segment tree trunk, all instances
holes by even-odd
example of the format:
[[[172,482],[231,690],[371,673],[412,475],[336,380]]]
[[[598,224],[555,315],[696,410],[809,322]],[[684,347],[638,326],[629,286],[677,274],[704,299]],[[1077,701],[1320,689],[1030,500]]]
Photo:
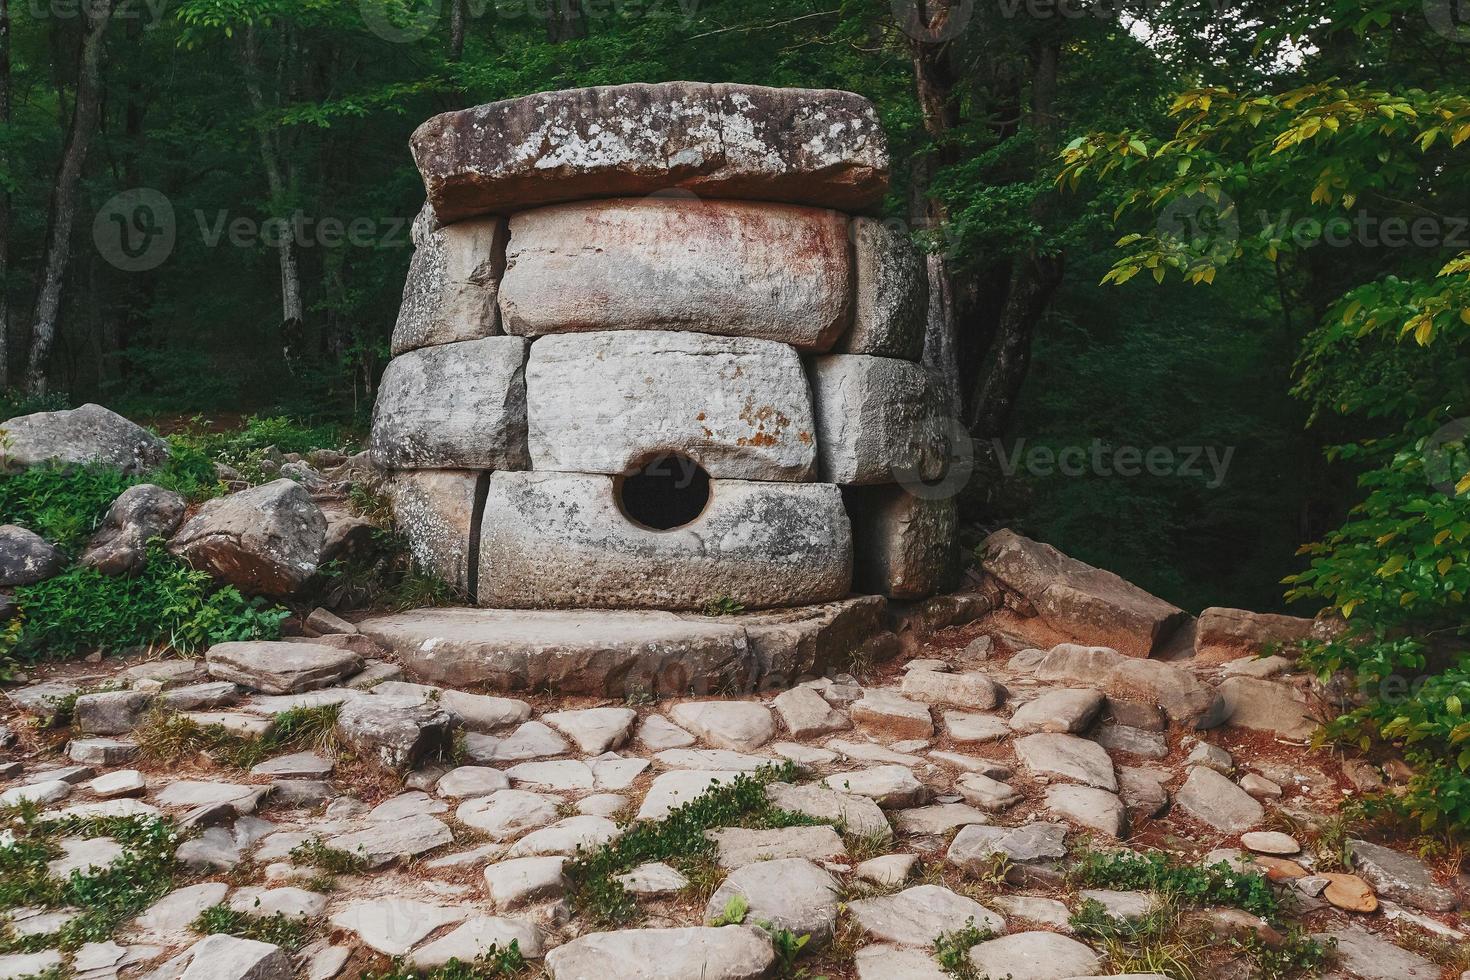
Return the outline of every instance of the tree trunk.
[[[585,20],[582,15],[580,0],[549,0],[548,41],[554,44],[587,37]]]
[[[65,277],[70,256],[72,229],[76,212],[79,184],[92,133],[96,130],[101,96],[100,78],[106,31],[113,12],[112,2],[82,3],[85,20],[79,63],[76,97],[67,138],[51,197],[45,246],[41,264],[41,274],[31,322],[31,341],[26,380],[27,390],[34,395],[44,394],[47,386],[47,364],[55,339]]]
[[[0,392],[8,388],[9,368],[9,329],[10,323],[9,292],[10,196],[7,189],[0,192]],[[10,35],[11,25],[9,0],[0,0],[0,127],[3,131],[3,140],[0,144],[0,169],[10,178],[10,170],[11,80]]]
[[[466,26],[466,17],[465,0],[450,0],[451,8],[449,61],[458,62],[462,60],[465,40]]]

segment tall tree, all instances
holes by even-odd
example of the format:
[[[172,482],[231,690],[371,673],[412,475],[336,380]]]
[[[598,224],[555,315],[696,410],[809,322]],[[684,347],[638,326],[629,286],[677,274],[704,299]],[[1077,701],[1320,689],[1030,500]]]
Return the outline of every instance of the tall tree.
[[[84,25],[78,58],[76,93],[67,136],[51,194],[46,239],[41,264],[41,276],[31,319],[31,342],[26,378],[26,388],[33,396],[46,393],[48,360],[55,340],[64,284],[70,257],[81,175],[96,128],[102,99],[101,72],[104,58],[106,34],[117,0],[90,0],[82,4]]]

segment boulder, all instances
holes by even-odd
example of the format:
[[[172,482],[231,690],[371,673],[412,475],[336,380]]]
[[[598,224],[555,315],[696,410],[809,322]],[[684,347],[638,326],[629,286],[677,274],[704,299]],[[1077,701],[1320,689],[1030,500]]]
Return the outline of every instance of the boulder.
[[[875,593],[898,599],[923,599],[942,590],[953,579],[956,568],[957,501],[954,497],[935,499],[916,495],[907,488],[898,486],[843,487],[843,497],[852,524],[855,556],[854,587],[857,591]]]
[[[412,673],[429,681],[457,688],[478,685],[501,691],[545,690],[617,698],[638,694],[710,693],[722,689],[745,690],[753,683],[755,664],[744,630],[720,619],[690,621],[666,612],[641,611],[449,609],[415,610],[369,618],[356,624],[361,632],[392,650]]]
[[[390,346],[394,356],[420,348],[489,337],[498,333],[497,295],[499,278],[504,267],[507,230],[505,221],[494,217],[459,222],[436,230],[425,230],[415,245]]]
[[[205,660],[210,676],[274,695],[286,695],[328,686],[362,669],[362,658],[350,651],[315,643],[290,643],[282,641],[238,641],[216,644],[207,651]]]
[[[1080,642],[1103,644],[1130,657],[1147,657],[1161,646],[1187,618],[1187,613],[1113,574],[1068,557],[1054,547],[1026,538],[1007,529],[993,532],[982,546],[984,570],[1008,589],[1026,600],[1049,627]]]
[[[408,470],[395,473],[383,485],[390,502],[395,524],[402,531],[413,559],[420,567],[460,590],[468,591],[470,587],[470,568],[471,534],[476,488],[483,474],[467,470]]]
[[[852,327],[838,341],[833,349],[834,353],[861,354],[918,361],[922,353],[928,305],[928,279],[924,260],[903,226],[860,216],[852,221],[850,232],[853,248],[856,286]]]
[[[136,575],[142,571],[146,562],[148,542],[154,538],[169,538],[180,525],[187,509],[187,502],[182,495],[152,484],[138,484],[127,489],[116,499],[108,511],[99,530],[92,538],[80,562],[107,575]]]
[[[1245,610],[1211,606],[1201,612],[1196,625],[1195,642],[1196,660],[1201,663],[1216,663],[1263,655],[1276,648],[1289,649],[1298,642],[1312,636],[1315,624],[1313,620],[1291,616],[1257,613]]]
[[[841,354],[818,357],[812,361],[810,374],[816,413],[816,440],[822,481],[846,485],[938,480],[944,475],[950,454],[941,397],[923,366],[893,358]]]
[[[17,525],[0,525],[0,587],[7,587],[31,585],[53,577],[63,571],[67,563],[64,554],[38,534]]]
[[[444,224],[482,213],[508,213],[545,204],[593,198],[645,195],[680,187],[702,198],[774,200],[862,212],[879,204],[888,189],[887,144],[872,104],[856,94],[829,90],[780,89],[749,85],[676,81],[547,92],[442,114],[425,122],[413,133],[411,148],[437,219]]]
[[[816,452],[812,400],[800,359],[793,348],[766,340],[653,330],[549,336],[534,343],[526,370],[527,404],[531,461],[536,470],[583,473],[632,474],[661,452],[693,459],[714,479],[809,482],[815,474]],[[682,460],[674,459],[668,476],[675,481],[688,481],[694,474],[677,469]]]
[[[306,489],[291,480],[281,479],[206,502],[182,527],[168,545],[170,550],[196,567],[249,593],[284,597],[297,591],[316,572],[324,547],[326,520]]]
[[[669,531],[655,531],[633,523],[620,510],[612,476],[498,472],[491,477],[480,550],[479,599],[482,605],[515,608],[565,607],[695,609],[724,596],[751,608],[798,605],[837,600],[849,592],[852,564],[851,531],[835,486],[720,481],[713,485],[707,507],[693,522]]]
[[[1304,740],[1310,738],[1320,724],[1313,716],[1305,697],[1289,684],[1243,676],[1232,676],[1222,681],[1217,689],[1224,703],[1224,713],[1230,726],[1266,731],[1292,739]]]
[[[12,418],[0,424],[0,470],[18,470],[48,462],[77,465],[95,462],[119,468],[130,475],[146,472],[162,464],[170,456],[167,444],[156,435],[102,406],[90,403],[71,410],[38,413]]]
[[[76,699],[73,714],[73,724],[78,732],[97,735],[114,735],[127,733],[140,726],[155,702],[155,694],[145,691],[112,691],[81,695]]]
[[[698,978],[702,980],[760,980],[769,976],[776,957],[766,933],[755,926],[735,926],[713,927],[629,929],[588,933],[548,952],[545,963],[552,980],[586,980],[615,977],[619,980],[664,980],[668,978]]]
[[[376,757],[387,767],[395,769],[411,768],[425,759],[448,751],[451,741],[452,725],[449,713],[435,703],[387,696],[354,699],[342,705],[337,723],[338,731],[344,742],[362,755]]]
[[[526,446],[525,364],[527,344],[523,338],[491,337],[413,350],[393,359],[383,373],[374,410],[370,445],[375,463],[386,469],[525,469],[529,464]]]
[[[1190,670],[1162,662],[1126,656],[1110,648],[1060,644],[1046,654],[1034,670],[1037,680],[1085,685],[1116,693],[1143,696],[1159,704],[1174,722],[1199,728],[1209,728],[1220,724],[1225,718],[1224,702],[1219,694]]]
[[[499,303],[506,333],[527,336],[600,330],[681,331],[774,341],[806,351],[826,351],[850,323],[853,271],[849,258],[846,217],[834,211],[769,203],[650,197],[582,202],[519,212],[510,219],[511,238]]]

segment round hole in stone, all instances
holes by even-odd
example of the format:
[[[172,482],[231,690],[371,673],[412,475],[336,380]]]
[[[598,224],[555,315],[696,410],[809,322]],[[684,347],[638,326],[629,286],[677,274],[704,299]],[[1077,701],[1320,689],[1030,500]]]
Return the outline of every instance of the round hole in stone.
[[[614,491],[617,504],[626,517],[644,527],[660,531],[676,529],[694,521],[702,514],[709,501],[711,492],[709,474],[691,458],[677,453],[661,453],[645,460],[636,471],[617,480]]]

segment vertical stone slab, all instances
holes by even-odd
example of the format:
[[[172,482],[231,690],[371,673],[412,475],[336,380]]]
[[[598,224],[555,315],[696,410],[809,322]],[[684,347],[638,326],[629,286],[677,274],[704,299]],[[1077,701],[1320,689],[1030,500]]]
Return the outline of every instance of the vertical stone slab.
[[[415,248],[390,346],[394,355],[420,348],[493,336],[498,332],[498,284],[504,266],[507,231],[504,219],[480,217],[434,230],[431,221],[417,220],[414,227]]]
[[[816,415],[819,464],[822,481],[845,485],[887,484],[903,479],[936,480],[944,475],[948,457],[940,396],[923,367],[910,361],[863,355],[831,355],[815,358],[810,365]]]
[[[860,217],[852,221],[850,231],[853,246],[856,288],[852,328],[833,346],[833,353],[864,354],[917,361],[922,355],[928,303],[928,281],[923,259],[906,231],[879,220]]]
[[[475,492],[481,473],[461,470],[419,470],[394,473],[383,487],[391,502],[395,522],[407,539],[411,555],[422,568],[461,590],[470,588],[470,550]]]
[[[925,598],[945,589],[956,568],[957,503],[954,498],[926,499],[914,495],[901,485],[844,487],[844,498],[853,527],[855,560],[854,591],[902,599]]]
[[[419,349],[391,360],[383,375],[375,407],[370,445],[376,464],[385,469],[524,469],[530,464],[527,451],[524,366],[528,342],[518,337],[495,337]]]

